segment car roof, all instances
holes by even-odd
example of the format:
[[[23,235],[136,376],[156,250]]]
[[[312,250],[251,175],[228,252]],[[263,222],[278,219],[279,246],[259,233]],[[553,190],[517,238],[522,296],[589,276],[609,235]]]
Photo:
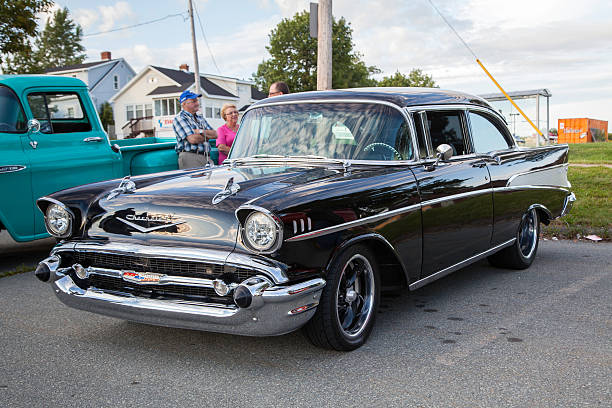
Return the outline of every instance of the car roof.
[[[8,86],[18,93],[30,87],[42,86],[49,87],[47,86],[70,87],[86,87],[85,83],[79,79],[71,77],[67,77],[52,75],[0,75],[0,84]]]
[[[256,106],[274,102],[297,102],[311,100],[321,100],[356,99],[366,101],[370,100],[375,101],[383,101],[394,104],[401,108],[406,107],[426,105],[438,105],[465,104],[481,106],[491,108],[487,101],[480,97],[461,92],[436,88],[402,87],[372,87],[368,88],[358,88],[322,91],[315,91],[276,96],[259,101],[252,106]]]

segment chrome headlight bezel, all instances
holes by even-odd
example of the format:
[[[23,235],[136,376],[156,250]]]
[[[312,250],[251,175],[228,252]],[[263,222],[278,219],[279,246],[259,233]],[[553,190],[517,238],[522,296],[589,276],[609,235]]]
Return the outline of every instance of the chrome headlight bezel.
[[[269,211],[261,207],[249,206],[240,208],[236,211],[236,215],[240,223],[240,234],[242,243],[250,250],[258,254],[266,254],[276,252],[282,244],[283,236],[283,225],[281,220]],[[250,223],[255,222],[258,218],[260,222],[267,222],[271,233],[269,242],[262,244],[255,242],[252,237],[252,226]],[[238,212],[249,210],[247,214],[240,216]]]
[[[45,227],[49,234],[55,237],[62,238],[66,238],[71,236],[73,231],[74,219],[75,219],[74,214],[69,208],[59,201],[53,200],[46,200],[50,202],[46,208],[44,213]],[[62,227],[57,226],[57,220],[62,220]],[[56,222],[53,221],[55,218]]]

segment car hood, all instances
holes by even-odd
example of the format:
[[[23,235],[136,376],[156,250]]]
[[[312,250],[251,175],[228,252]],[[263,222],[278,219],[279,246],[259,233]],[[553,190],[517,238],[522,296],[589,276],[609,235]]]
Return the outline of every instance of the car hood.
[[[300,185],[324,179],[342,176],[342,169],[316,168],[304,168],[289,166],[262,166],[228,168],[224,166],[160,180],[153,183],[137,183],[137,188],[132,193],[124,193],[110,199],[106,193],[100,197],[97,203],[99,210],[88,221],[84,233],[86,239],[110,239],[114,241],[136,241],[149,245],[179,245],[182,240],[192,246],[231,250],[235,245],[239,226],[234,211],[247,202],[259,202],[267,196]]]

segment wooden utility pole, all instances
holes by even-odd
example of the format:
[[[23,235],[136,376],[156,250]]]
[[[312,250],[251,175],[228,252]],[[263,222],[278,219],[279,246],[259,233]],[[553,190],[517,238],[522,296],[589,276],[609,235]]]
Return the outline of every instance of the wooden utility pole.
[[[188,0],[189,14],[191,29],[192,44],[194,63],[194,74],[195,80],[196,94],[201,94],[200,81],[199,67],[199,63],[196,42],[193,11],[192,0]]]
[[[317,64],[317,90],[325,90],[332,89],[332,0],[319,0],[318,15],[318,41]]]

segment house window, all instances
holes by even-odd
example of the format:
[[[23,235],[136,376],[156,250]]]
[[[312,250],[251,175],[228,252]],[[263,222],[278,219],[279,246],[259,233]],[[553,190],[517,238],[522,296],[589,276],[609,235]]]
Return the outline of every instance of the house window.
[[[214,109],[214,118],[221,118],[220,112],[221,110],[219,107],[215,106]]]
[[[155,100],[155,116],[166,116],[171,115],[173,116],[179,113],[181,109],[180,104],[178,99],[174,98],[170,98],[164,99]]]
[[[126,121],[129,121],[134,118],[134,105],[126,105]]]
[[[152,117],[152,104],[145,104],[145,117]]]
[[[213,110],[212,106],[206,106],[205,109],[205,117],[208,118],[212,118],[213,116]]]
[[[113,88],[116,90],[120,89],[119,88],[119,77],[118,75],[114,75],[113,78]]]

